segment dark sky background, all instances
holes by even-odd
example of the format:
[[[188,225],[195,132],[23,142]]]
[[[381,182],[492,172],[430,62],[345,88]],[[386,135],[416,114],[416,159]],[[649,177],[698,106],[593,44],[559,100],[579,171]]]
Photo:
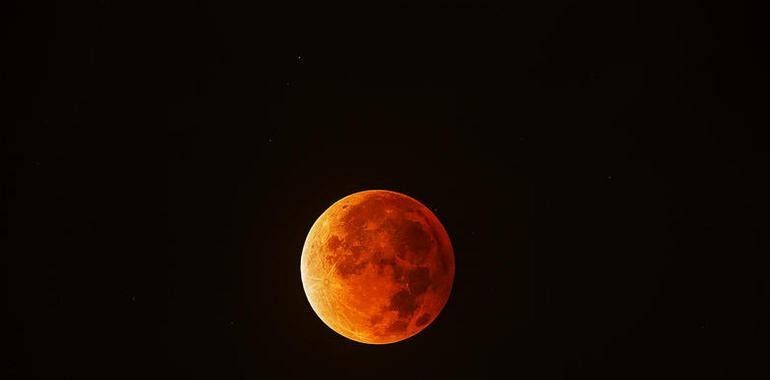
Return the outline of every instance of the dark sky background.
[[[523,379],[602,378],[767,378],[767,268],[759,258],[768,252],[766,224],[767,162],[766,118],[755,112],[766,105],[766,41],[759,39],[762,14],[737,2],[634,2],[558,1],[515,2],[507,7],[434,2],[425,6],[266,6],[258,2],[155,2],[150,6],[105,1],[61,4],[57,7],[3,4],[3,90],[12,97],[3,116],[4,185],[3,256],[6,284],[5,378],[380,378],[488,378],[494,375]],[[313,313],[302,290],[298,266],[305,235],[321,212],[340,197],[365,189],[389,189],[409,194],[434,209],[453,239],[457,268],[453,294],[435,322],[414,338],[387,346],[362,345],[335,334]]]

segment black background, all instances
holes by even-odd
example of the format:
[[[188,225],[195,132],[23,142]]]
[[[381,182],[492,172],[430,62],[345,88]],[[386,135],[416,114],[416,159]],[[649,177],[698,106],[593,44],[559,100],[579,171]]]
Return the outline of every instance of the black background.
[[[7,324],[6,378],[208,378],[305,377],[427,378],[503,376],[521,378],[766,378],[767,289],[760,254],[768,249],[763,227],[767,172],[765,122],[756,113],[766,102],[761,13],[740,3],[672,2],[664,6],[638,2],[540,1],[509,5],[434,2],[425,6],[285,6],[199,1],[147,6],[110,2],[68,3],[53,7],[6,4],[4,12],[3,90],[10,96],[3,129],[3,149],[9,159],[3,186]],[[458,267],[452,296],[437,320],[418,336],[396,344],[372,347],[346,340],[323,325],[306,302],[299,276],[300,250],[312,222],[332,202],[355,191],[381,188],[413,195],[434,210],[450,233]]]

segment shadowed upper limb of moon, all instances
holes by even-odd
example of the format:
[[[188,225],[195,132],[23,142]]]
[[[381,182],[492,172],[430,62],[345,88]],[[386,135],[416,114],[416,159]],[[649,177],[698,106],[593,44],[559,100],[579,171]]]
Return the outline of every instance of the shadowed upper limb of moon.
[[[454,278],[454,256],[447,232],[433,213],[419,202],[403,194],[381,190],[372,190],[352,194],[333,204],[316,221],[307,236],[301,258],[301,274],[304,290],[313,309],[326,325],[341,335],[359,342],[374,344],[394,343],[417,334],[434,320],[447,302]]]

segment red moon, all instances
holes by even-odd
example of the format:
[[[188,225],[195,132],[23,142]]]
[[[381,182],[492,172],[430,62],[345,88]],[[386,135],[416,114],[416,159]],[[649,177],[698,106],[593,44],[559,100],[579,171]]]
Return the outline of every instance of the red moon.
[[[306,238],[301,257],[301,277],[305,293],[313,309],[323,322],[336,332],[354,341],[371,344],[388,344],[406,339],[420,332],[434,320],[446,304],[450,294],[455,272],[454,254],[447,232],[434,214],[417,200],[397,192],[382,190],[371,190],[352,194],[334,203],[315,221]]]

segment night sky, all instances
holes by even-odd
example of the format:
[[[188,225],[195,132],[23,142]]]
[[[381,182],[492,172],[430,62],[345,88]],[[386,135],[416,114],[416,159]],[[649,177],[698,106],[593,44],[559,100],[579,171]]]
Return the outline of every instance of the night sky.
[[[762,13],[736,2],[669,2],[661,7],[645,1],[558,1],[516,2],[511,5],[436,2],[421,6],[270,6],[258,2],[156,2],[151,6],[106,1],[72,2],[49,8],[35,3],[3,5],[3,91],[12,98],[3,105],[2,148],[4,157],[2,253],[6,287],[3,378],[202,378],[490,378],[495,374],[513,379],[768,378],[768,270],[760,258],[767,253],[767,118],[758,112],[767,103],[766,41],[759,39]],[[363,345],[337,335],[314,314],[303,292],[298,265],[308,228],[329,205],[348,194],[367,189],[389,189],[413,196],[434,211],[449,233],[455,252],[456,278],[447,306],[426,330],[403,342],[382,346]]]

